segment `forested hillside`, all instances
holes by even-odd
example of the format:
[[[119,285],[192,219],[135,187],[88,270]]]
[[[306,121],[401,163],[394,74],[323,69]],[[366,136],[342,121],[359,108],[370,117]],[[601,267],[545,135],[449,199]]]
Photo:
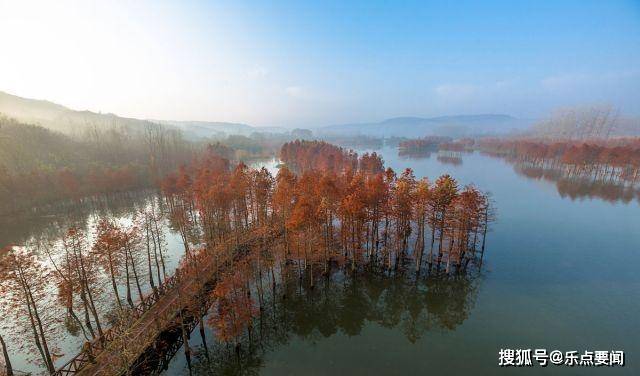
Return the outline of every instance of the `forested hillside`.
[[[6,93],[0,91],[0,114],[15,119],[24,123],[39,125],[43,127],[63,133],[73,137],[86,137],[96,133],[115,129],[120,130],[125,129],[130,132],[144,133],[147,128],[160,126],[155,123],[144,120],[122,117],[112,114],[97,113],[89,111],[77,111],[48,101],[23,98]],[[164,128],[170,129],[175,128],[165,124]]]
[[[96,132],[92,137],[75,138],[35,125],[25,124],[6,117],[0,117],[0,213],[12,212],[57,201],[77,199],[94,194],[120,192],[150,186],[159,178],[191,158],[198,146],[183,140],[179,132],[154,127],[141,134],[122,128],[114,128]]]
[[[274,135],[281,135],[289,133],[287,129],[278,127],[254,127],[246,124],[218,122],[186,121],[147,120],[124,117],[109,113],[98,113],[90,111],[77,111],[49,101],[24,98],[6,93],[0,91],[0,114],[25,123],[34,124],[63,133],[75,138],[87,137],[98,132],[116,129],[120,130],[125,129],[130,133],[145,133],[150,128],[158,128],[182,132],[185,138],[194,141],[211,138],[221,139],[231,135],[251,136],[257,133],[264,133]]]

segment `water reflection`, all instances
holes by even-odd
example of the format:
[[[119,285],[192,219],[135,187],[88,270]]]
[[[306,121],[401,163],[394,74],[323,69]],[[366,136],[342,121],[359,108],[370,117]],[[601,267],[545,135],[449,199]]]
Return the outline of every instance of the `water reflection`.
[[[56,324],[51,328],[55,333],[48,338],[54,346],[57,355],[56,366],[63,364],[78,352],[84,342],[91,337],[88,324],[84,321],[85,329],[72,314],[67,305],[70,300],[59,298],[66,290],[60,290],[58,269],[65,266],[64,240],[70,228],[81,234],[82,252],[88,255],[93,245],[96,235],[96,226],[101,219],[106,219],[125,227],[134,226],[134,221],[141,213],[152,208],[158,217],[157,227],[155,231],[159,252],[163,253],[162,271],[172,275],[182,254],[183,248],[168,219],[162,213],[166,212],[162,200],[155,191],[140,191],[121,194],[97,197],[74,203],[66,203],[17,216],[0,217],[0,248],[10,244],[28,248],[36,254],[45,270],[52,272],[45,287],[49,293],[38,301]],[[98,317],[101,322],[110,325],[115,321],[115,294],[108,279],[108,273],[96,264],[90,267],[95,267],[95,284],[91,285]],[[37,373],[42,371],[38,362],[34,362],[29,343],[19,336],[13,336],[6,339],[13,365],[19,370]],[[146,271],[143,256],[136,254],[140,286],[136,291],[135,300],[139,293],[146,294],[151,290],[149,275]],[[9,315],[0,317],[0,327],[14,333],[23,329],[22,322]],[[73,311],[80,316],[84,307],[75,290],[71,299]],[[124,297],[125,287],[124,276],[119,273],[115,278],[118,292]]]
[[[581,177],[567,177],[563,172],[558,170],[532,166],[521,163],[516,163],[513,168],[518,175],[533,179],[546,181],[555,184],[557,190],[561,197],[568,197],[573,200],[586,198],[590,199],[597,198],[612,203],[619,202],[628,203],[634,200],[640,201],[640,188],[631,185],[602,180],[598,180]]]
[[[106,217],[115,218],[131,216],[135,212],[148,205],[150,199],[155,199],[154,191],[138,191],[128,193],[84,199],[80,202],[52,207],[44,210],[22,213],[18,215],[10,215],[0,216],[0,248],[10,244],[25,244],[35,237],[49,242],[58,239],[70,227],[74,226],[86,230],[92,218]]]
[[[432,330],[447,331],[454,330],[468,318],[475,302],[480,279],[477,271],[467,275],[421,277],[418,281],[405,275],[389,276],[380,272],[370,272],[353,277],[338,273],[328,279],[323,277],[313,289],[300,285],[296,279],[288,283],[282,292],[279,287],[275,299],[273,294],[254,321],[240,337],[236,345],[216,340],[209,328],[206,333],[192,334],[190,342],[194,356],[191,361],[191,373],[197,375],[224,374],[259,374],[269,353],[300,340],[310,344],[336,335],[359,336],[366,326],[375,325],[401,332],[409,342],[415,343]],[[184,365],[183,374],[189,373],[188,365]],[[384,341],[384,338],[377,338],[373,341]],[[184,357],[181,349],[179,356]]]
[[[418,150],[408,149],[410,150],[399,148],[398,151],[398,155],[404,159],[414,160],[429,159],[434,152],[438,156],[436,157],[437,161],[441,163],[455,166],[459,166],[463,164],[462,153],[458,151],[440,150],[436,147]]]
[[[440,153],[437,157],[437,160],[442,163],[451,165],[458,166],[462,165],[463,161],[463,159],[459,156],[449,155]]]
[[[410,151],[408,151],[400,149],[398,152],[398,156],[402,157],[404,159],[417,159],[415,160],[424,159],[429,159],[435,150]]]
[[[635,200],[640,202],[640,186],[607,179],[598,179],[581,176],[567,176],[564,170],[537,166],[511,159],[503,158],[483,152],[480,156],[487,156],[504,160],[512,165],[517,175],[529,179],[543,181],[554,185],[560,197],[573,200],[588,199],[599,199],[611,203],[621,202],[627,204]],[[436,160],[443,165],[462,166],[465,154],[471,155],[474,153],[443,151],[439,151]],[[405,159],[412,159],[417,160],[429,158],[431,153],[429,152],[422,155],[414,154],[397,154]]]

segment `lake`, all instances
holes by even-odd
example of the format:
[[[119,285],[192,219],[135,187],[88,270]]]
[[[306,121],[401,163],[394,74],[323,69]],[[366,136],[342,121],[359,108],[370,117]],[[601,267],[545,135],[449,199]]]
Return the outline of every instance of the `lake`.
[[[449,279],[423,278],[418,283],[376,275],[364,275],[354,278],[338,274],[311,291],[292,283],[287,299],[274,298],[255,325],[249,344],[239,353],[224,344],[217,343],[212,328],[206,327],[207,352],[197,329],[191,335],[190,346],[195,352],[189,368],[181,348],[168,364],[167,375],[194,374],[332,375],[337,374],[369,375],[374,374],[540,374],[638,374],[637,355],[640,351],[640,206],[637,196],[602,187],[568,190],[567,183],[526,173],[503,160],[478,154],[463,154],[460,161],[432,156],[421,158],[399,157],[396,148],[386,147],[379,151],[387,164],[399,173],[406,167],[413,168],[416,177],[426,176],[432,180],[448,172],[462,185],[472,183],[482,190],[491,192],[498,210],[498,219],[487,239],[487,249],[481,271]],[[45,237],[55,242],[70,223],[91,228],[101,214],[126,222],[138,208],[159,204],[153,194],[145,193],[123,200],[90,206],[83,210],[7,221],[0,230],[0,242],[21,244],[33,237]],[[498,352],[501,348],[563,350],[624,350],[627,366],[613,369],[557,366],[501,369],[498,365]],[[172,271],[183,252],[180,237],[166,221],[164,229]],[[82,342],[81,337],[61,333],[63,359],[73,355]],[[39,369],[14,352],[14,368],[30,371]],[[275,172],[276,160],[263,164]]]
[[[462,281],[429,281],[417,286],[396,281],[376,282],[367,279],[338,281],[313,293],[302,291],[295,299],[304,301],[297,308],[284,300],[276,303],[277,320],[268,321],[277,333],[276,338],[267,337],[262,345],[256,338],[254,353],[238,356],[223,346],[219,358],[207,361],[202,349],[202,341],[196,329],[190,340],[192,350],[201,352],[192,361],[192,374],[235,373],[271,375],[331,375],[480,374],[601,374],[638,374],[637,355],[640,351],[640,207],[637,197],[632,199],[566,194],[553,180],[529,178],[504,160],[477,154],[463,154],[461,164],[442,163],[435,155],[417,159],[399,157],[395,147],[376,151],[382,154],[387,165],[400,172],[407,167],[414,169],[416,177],[426,176],[433,180],[441,174],[449,173],[463,185],[473,183],[482,190],[491,192],[498,208],[498,219],[488,237],[485,261],[479,274]],[[557,366],[522,368],[498,368],[498,353],[501,348],[519,349],[542,348],[549,351],[624,350],[627,366],[615,369]],[[189,374],[184,355],[180,350],[164,374]],[[318,312],[308,306],[335,306],[339,317],[330,317],[327,310]],[[211,351],[215,348],[212,332],[208,328],[206,337]],[[331,300],[325,296],[327,291],[338,296]],[[390,295],[401,299],[384,299]]]

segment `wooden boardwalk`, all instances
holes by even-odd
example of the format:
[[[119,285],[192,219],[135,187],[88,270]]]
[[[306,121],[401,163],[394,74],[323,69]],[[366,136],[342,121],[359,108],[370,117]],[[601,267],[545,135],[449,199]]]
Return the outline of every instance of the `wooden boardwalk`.
[[[225,242],[219,244],[212,250],[201,249],[192,251],[192,255],[182,263],[173,276],[169,278],[153,292],[144,298],[132,309],[127,311],[128,316],[119,323],[105,332],[104,336],[84,344],[82,351],[53,374],[57,376],[80,375],[96,375],[111,376],[126,373],[129,368],[148,347],[152,345],[159,334],[175,323],[177,317],[194,302],[205,289],[206,284],[215,279],[218,272],[223,270],[245,255],[247,249],[256,245],[260,239],[267,237],[274,238],[279,236],[279,232],[271,231],[266,234],[249,233],[237,240],[233,237]]]

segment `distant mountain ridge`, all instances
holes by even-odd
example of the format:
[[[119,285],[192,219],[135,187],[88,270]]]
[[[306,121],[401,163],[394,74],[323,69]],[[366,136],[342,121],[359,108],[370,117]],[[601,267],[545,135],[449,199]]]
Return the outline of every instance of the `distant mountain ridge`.
[[[285,133],[289,131],[285,128],[279,127],[256,127],[241,123],[221,122],[193,121],[156,120],[149,120],[157,123],[172,126],[182,130],[185,134],[197,137],[206,137],[230,135],[240,135],[249,136],[253,133]]]
[[[110,113],[103,114],[85,110],[81,111],[73,110],[66,107],[49,101],[24,98],[0,91],[0,114],[23,122],[42,126],[46,128],[70,135],[76,136],[89,131],[94,127],[104,130],[113,127],[124,127],[142,131],[146,126],[155,124],[145,120],[121,117]]]
[[[39,125],[68,135],[75,136],[91,131],[93,126],[104,130],[110,127],[125,127],[133,130],[142,131],[148,126],[155,126],[159,124],[170,129],[181,130],[188,139],[196,139],[212,137],[220,137],[228,135],[241,135],[248,136],[255,132],[268,133],[287,133],[288,129],[277,127],[254,127],[246,124],[219,122],[194,121],[149,120],[123,117],[110,113],[97,113],[85,110],[81,111],[73,110],[61,105],[49,101],[24,98],[0,91],[0,114],[26,123]]]
[[[240,123],[199,121],[149,120],[122,117],[111,113],[97,113],[90,111],[77,111],[49,101],[23,98],[0,91],[0,114],[28,123],[35,124],[73,136],[92,131],[93,127],[104,130],[113,127],[124,127],[142,132],[147,127],[160,124],[167,128],[179,130],[189,139],[198,139],[231,135],[240,135],[249,136],[254,133],[272,133],[283,134],[292,131],[282,127],[258,127]],[[432,117],[428,118],[411,116],[390,118],[380,122],[331,125],[312,129],[315,136],[345,135],[362,135],[380,137],[402,136],[407,137],[423,137],[429,135],[437,135],[457,137],[492,134],[502,134],[523,129],[529,126],[532,122],[501,114],[475,114]]]
[[[318,128],[317,132],[321,134],[327,134],[364,135],[382,137],[398,136],[413,137],[421,137],[429,135],[437,135],[457,137],[486,134],[502,134],[526,128],[530,125],[530,121],[515,118],[509,115],[499,114],[477,114],[475,115],[456,115],[425,118],[421,117],[399,117],[387,119],[376,123],[362,123],[340,124]]]

